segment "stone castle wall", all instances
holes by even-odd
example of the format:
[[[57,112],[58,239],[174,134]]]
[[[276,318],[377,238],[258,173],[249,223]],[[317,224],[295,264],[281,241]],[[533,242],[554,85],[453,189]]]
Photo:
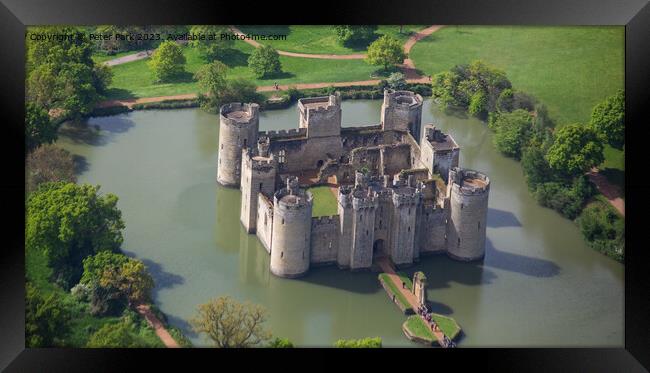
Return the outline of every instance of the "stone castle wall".
[[[450,174],[451,191],[450,196],[450,215],[448,227],[447,251],[452,258],[469,261],[483,258],[485,251],[485,245],[489,191],[490,185],[489,178],[483,174],[472,170],[453,168]],[[465,182],[469,177],[482,181],[480,187],[473,187]]]
[[[308,271],[310,260],[311,221],[312,215],[312,195],[307,192],[290,196],[286,189],[282,189],[274,195],[274,213],[271,252],[271,272],[277,276],[294,278],[303,275]],[[288,197],[296,197],[289,200],[284,200]]]
[[[320,265],[333,264],[337,262],[337,257],[339,249],[339,236],[340,222],[338,214],[333,216],[313,217],[311,223],[311,256],[310,261],[311,265]]]
[[[239,186],[241,177],[242,148],[254,146],[257,141],[259,126],[259,105],[254,103],[248,104],[232,103],[221,106],[220,111],[219,148],[218,157],[217,181],[224,186],[235,187]]]
[[[257,214],[256,234],[262,244],[268,253],[271,253],[273,218],[273,204],[267,197],[260,193],[258,193]]]
[[[258,202],[258,193],[262,193],[267,196],[272,196],[275,191],[276,175],[276,167],[275,160],[271,157],[252,156],[245,147],[242,156],[242,172],[240,185],[241,187],[242,197],[240,219],[248,233],[254,233],[257,226]]]

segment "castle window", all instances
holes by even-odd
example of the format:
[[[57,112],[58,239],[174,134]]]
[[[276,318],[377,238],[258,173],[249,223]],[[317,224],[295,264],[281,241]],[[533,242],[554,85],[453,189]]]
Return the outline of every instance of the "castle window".
[[[280,150],[278,154],[278,162],[281,163],[285,163],[286,159],[285,160],[286,152],[285,150]]]
[[[380,220],[379,223],[379,227],[381,230],[382,226],[382,220]]]
[[[461,238],[460,240],[460,236],[457,241],[457,245],[460,246]]]
[[[461,209],[463,209],[464,205],[465,204],[461,203]]]
[[[221,145],[221,149],[223,149],[224,145],[222,143]]]
[[[364,220],[363,219],[363,215],[361,213],[360,215],[360,221]]]
[[[369,231],[367,229],[366,233],[367,237],[369,235]]]
[[[282,220],[282,223],[284,226],[285,222],[284,217]]]
[[[281,252],[281,258],[283,258],[283,252]]]
[[[332,242],[330,241],[328,245],[328,248],[331,249],[332,247]]]
[[[244,139],[243,144],[244,147],[248,146],[247,145],[247,139]]]
[[[408,230],[409,233],[411,231],[411,227],[409,225]]]
[[[259,189],[261,192],[263,185],[263,183],[259,183]]]
[[[267,223],[267,217],[265,214],[264,219],[264,224],[266,227]]]
[[[480,231],[481,224],[479,220],[478,225],[478,230]]]

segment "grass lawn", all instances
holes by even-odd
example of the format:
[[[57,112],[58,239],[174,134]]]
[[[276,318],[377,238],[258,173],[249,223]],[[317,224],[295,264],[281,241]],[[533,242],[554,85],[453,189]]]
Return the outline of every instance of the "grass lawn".
[[[446,336],[452,340],[457,337],[460,332],[461,328],[453,318],[447,317],[436,313],[432,313],[432,317]]]
[[[433,333],[423,320],[417,315],[410,315],[406,321],[406,325],[410,332],[414,335],[421,338],[432,341],[437,343],[437,339]]]
[[[391,296],[394,294],[396,298],[405,309],[412,309],[412,308],[408,301],[396,286],[386,273],[380,273],[379,277],[388,287],[392,293]]]
[[[270,26],[248,25],[250,26],[237,26],[243,33],[265,35],[272,34],[287,35],[286,40],[271,40],[257,41],[261,44],[270,45],[276,49],[291,52],[317,54],[353,54],[366,52],[367,44],[348,46],[339,43],[334,30],[334,26],[328,25],[302,25],[282,26],[278,25]],[[402,27],[404,28],[400,34],[398,25],[380,25],[375,33],[377,37],[384,35],[390,35],[404,42],[411,34],[424,28],[426,26],[407,25]]]
[[[312,193],[313,197],[313,202],[312,215],[313,217],[338,215],[337,201],[334,195],[328,186],[318,186],[307,189]]]
[[[442,29],[415,44],[410,54],[417,67],[427,74],[435,74],[449,69],[457,64],[469,63],[478,59],[505,71],[515,88],[532,94],[548,107],[550,115],[561,125],[574,122],[587,123],[595,105],[624,87],[624,28],[620,26],[594,27],[462,26],[449,26]],[[624,169],[623,152],[608,147],[605,152],[606,158],[605,167]]]
[[[361,60],[330,60],[299,58],[280,56],[283,72],[279,76],[263,79],[256,79],[246,64],[253,47],[239,40],[233,49],[220,60],[230,67],[228,76],[249,79],[259,86],[271,86],[276,82],[280,84],[312,83],[353,81],[373,79],[371,76],[379,70],[377,66],[370,65]],[[173,82],[167,83],[155,83],[147,63],[148,59],[136,61],[114,66],[112,70],[114,74],[112,83],[109,87],[107,99],[122,99],[138,97],[150,97],[197,93],[198,89],[197,84],[193,77],[194,73],[203,65],[207,63],[193,48],[184,47],[184,53],[187,62],[185,67],[186,73]]]

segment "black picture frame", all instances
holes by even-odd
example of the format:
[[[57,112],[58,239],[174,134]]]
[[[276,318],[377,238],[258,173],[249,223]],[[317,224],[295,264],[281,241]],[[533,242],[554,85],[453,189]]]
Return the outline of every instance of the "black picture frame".
[[[620,349],[510,349],[402,350],[353,352],[337,350],[324,351],[336,355],[329,358],[320,350],[313,360],[320,367],[340,367],[344,359],[351,359],[365,365],[374,362],[386,369],[394,360],[391,355],[398,352],[400,359],[408,358],[424,369],[431,362],[451,361],[454,368],[471,362],[481,369],[527,371],[645,371],[650,365],[650,285],[644,227],[650,189],[642,176],[647,173],[646,158],[650,94],[650,5],[647,0],[543,0],[525,1],[503,0],[480,1],[462,0],[413,0],[395,3],[380,1],[331,1],[308,4],[304,2],[291,4],[275,2],[255,3],[228,1],[198,2],[159,0],[93,2],[78,0],[34,1],[0,0],[0,71],[3,132],[2,155],[5,177],[2,183],[2,211],[5,217],[5,244],[0,253],[0,367],[9,371],[112,371],[133,368],[136,359],[153,358],[147,367],[158,365],[169,368],[170,364],[228,359],[267,365],[275,359],[292,359],[296,353],[314,353],[314,350],[274,351],[273,355],[253,360],[242,354],[268,354],[268,350],[238,351],[215,351],[211,349],[177,350],[25,349],[24,339],[24,133],[25,29],[26,25],[63,24],[401,24],[544,25],[625,25],[626,149],[626,179],[627,249],[625,263],[625,347]]]

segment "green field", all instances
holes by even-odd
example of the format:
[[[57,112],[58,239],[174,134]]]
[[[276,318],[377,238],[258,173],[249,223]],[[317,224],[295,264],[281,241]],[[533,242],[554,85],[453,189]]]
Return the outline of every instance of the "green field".
[[[248,34],[269,35],[287,35],[286,40],[271,40],[257,41],[261,44],[270,45],[279,50],[299,53],[322,54],[352,54],[365,52],[367,45],[349,46],[343,45],[337,41],[334,26],[328,25],[304,25],[282,26],[252,26],[236,26],[243,32]],[[390,35],[404,42],[413,33],[425,27],[424,26],[408,25],[403,26],[402,34],[399,31],[399,26],[395,25],[380,25],[375,33],[377,37],[384,35]]]
[[[353,81],[374,79],[370,76],[378,70],[377,66],[372,66],[361,60],[331,60],[300,58],[280,56],[283,72],[280,76],[266,79],[255,79],[247,64],[247,60],[254,47],[238,40],[233,49],[220,60],[230,67],[229,77],[248,78],[259,86],[271,86],[276,82],[280,84],[311,83]],[[193,75],[200,67],[208,62],[192,48],[186,46],[183,51],[187,61],[185,67],[186,73],[173,82],[169,83],[155,83],[147,63],[148,59],[136,61],[114,66],[112,70],[114,74],[112,83],[109,87],[108,99],[122,99],[138,97],[153,97],[197,93],[198,87]]]
[[[410,54],[418,69],[427,74],[435,74],[449,69],[455,65],[467,63],[479,59],[505,71],[515,88],[532,94],[548,107],[550,115],[561,125],[574,122],[587,123],[595,105],[624,87],[624,30],[623,26],[599,27],[557,27],[447,26],[415,44]],[[606,160],[604,167],[624,169],[623,152],[608,147],[605,152]]]
[[[313,217],[338,215],[337,201],[334,195],[328,186],[318,186],[307,189],[312,193],[313,197],[313,201],[312,214]]]

